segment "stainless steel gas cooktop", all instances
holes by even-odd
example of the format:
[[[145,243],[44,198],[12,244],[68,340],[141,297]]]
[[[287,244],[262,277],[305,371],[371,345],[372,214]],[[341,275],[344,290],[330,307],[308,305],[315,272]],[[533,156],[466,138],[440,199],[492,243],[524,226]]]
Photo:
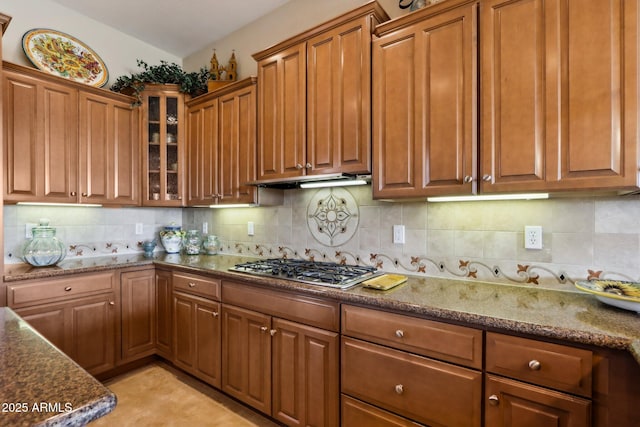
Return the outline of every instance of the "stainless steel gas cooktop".
[[[287,259],[276,258],[272,259],[259,260],[238,264],[229,270],[255,275],[268,276],[310,284],[345,289],[352,287],[363,281],[382,274],[375,267],[340,264],[331,262],[319,262],[295,259]]]

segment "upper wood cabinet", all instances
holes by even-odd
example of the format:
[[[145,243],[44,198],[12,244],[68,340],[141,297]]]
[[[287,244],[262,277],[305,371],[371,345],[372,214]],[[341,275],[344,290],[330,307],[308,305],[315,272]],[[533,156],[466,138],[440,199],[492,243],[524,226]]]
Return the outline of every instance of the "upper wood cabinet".
[[[430,6],[377,27],[373,48],[373,137],[374,155],[373,198],[403,198],[435,195],[538,191],[607,190],[633,190],[638,188],[638,74],[638,2],[604,1],[593,7],[585,0],[554,1],[494,0],[482,1],[453,0]]]
[[[373,138],[374,170],[372,177],[373,198],[396,198],[432,195],[469,193],[474,187],[473,181],[476,171],[477,128],[475,119],[477,90],[476,75],[477,71],[476,50],[477,4],[471,3],[406,24],[406,18],[397,21],[399,26],[384,26],[381,36],[373,41],[373,106],[374,134]]]
[[[185,117],[185,95],[179,91],[179,85],[167,85],[147,84],[142,94],[141,119],[143,177],[142,206],[155,206],[178,207],[184,205],[185,181],[185,138],[186,134]]]
[[[257,203],[257,188],[245,185],[248,181],[254,181],[256,177],[256,78],[247,78],[193,100],[187,103],[188,153],[187,205],[209,205],[214,204]]]
[[[489,0],[481,3],[482,149],[482,176],[481,188],[482,192],[532,190],[615,189],[635,189],[638,185],[638,23],[640,19],[637,1],[606,0],[595,4],[586,0],[554,1],[549,2]]]
[[[375,25],[389,19],[383,9],[374,1],[252,56],[258,61],[258,180],[265,181],[315,174],[342,172],[351,173],[370,173],[370,79],[371,71],[370,52],[371,34]]]
[[[138,110],[131,107],[132,99],[126,96],[78,84],[31,69],[4,62],[3,83],[4,94],[3,107],[5,189],[4,200],[8,202],[31,201],[73,203],[94,203],[124,205],[138,205],[140,200],[138,179],[139,163]]]

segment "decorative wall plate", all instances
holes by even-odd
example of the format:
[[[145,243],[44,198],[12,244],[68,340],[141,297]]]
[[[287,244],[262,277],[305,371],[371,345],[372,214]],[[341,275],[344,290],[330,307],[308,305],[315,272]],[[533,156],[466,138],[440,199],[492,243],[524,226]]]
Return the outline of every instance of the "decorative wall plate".
[[[22,40],[23,50],[30,61],[39,69],[48,73],[82,83],[97,87],[103,87],[108,82],[108,71],[102,59],[91,49],[83,43],[71,36],[61,32],[49,29],[31,29],[24,34]]]
[[[598,300],[606,304],[633,311],[640,313],[640,283],[612,280],[588,280],[586,281],[577,281],[575,284],[576,288],[595,295]]]

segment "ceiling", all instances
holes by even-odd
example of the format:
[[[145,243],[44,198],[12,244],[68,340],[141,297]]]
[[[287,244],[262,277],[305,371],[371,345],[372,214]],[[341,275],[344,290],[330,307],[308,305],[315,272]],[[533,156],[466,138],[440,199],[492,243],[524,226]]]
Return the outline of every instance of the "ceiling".
[[[236,1],[214,0],[126,0],[93,1],[81,0],[53,0],[54,2],[69,8],[178,57],[183,58],[203,48],[288,2],[289,0],[246,0]]]

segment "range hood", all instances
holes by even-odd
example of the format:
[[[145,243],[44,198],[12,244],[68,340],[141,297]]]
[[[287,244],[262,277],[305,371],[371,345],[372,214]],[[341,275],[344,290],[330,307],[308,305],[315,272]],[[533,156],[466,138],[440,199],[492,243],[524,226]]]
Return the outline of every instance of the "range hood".
[[[301,188],[301,185],[308,183],[318,183],[321,187],[323,183],[328,186],[333,185],[337,186],[344,185],[353,185],[357,181],[364,181],[368,184],[371,180],[371,175],[363,175],[340,173],[309,175],[258,181],[251,181],[244,184],[247,185],[269,188],[290,189]]]

